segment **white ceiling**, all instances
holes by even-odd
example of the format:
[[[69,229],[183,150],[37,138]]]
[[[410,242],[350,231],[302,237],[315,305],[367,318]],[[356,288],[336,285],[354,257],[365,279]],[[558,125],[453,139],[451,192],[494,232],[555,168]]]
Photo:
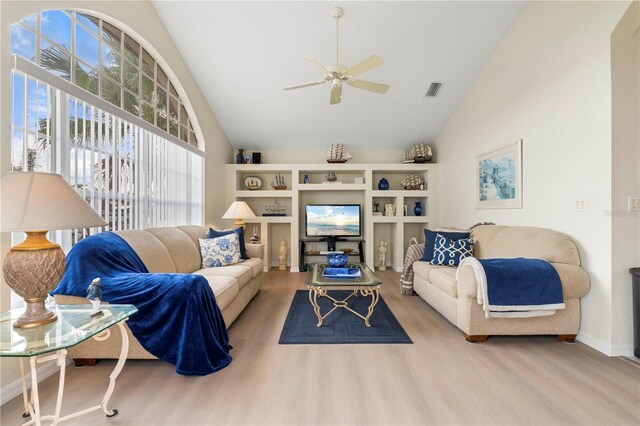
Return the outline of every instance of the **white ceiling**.
[[[523,3],[506,1],[436,2],[206,2],[154,1],[154,6],[233,146],[257,150],[289,149],[304,150],[321,149],[332,143],[344,143],[350,148],[403,149],[416,141],[432,142],[518,13]],[[327,67],[335,63],[335,23],[329,12],[334,4],[343,7],[345,13],[340,22],[340,63],[350,66],[374,54],[383,59],[384,65],[360,75],[359,79],[389,84],[391,88],[385,96],[345,86],[341,104],[329,106],[330,84],[284,92],[283,87],[322,80],[321,73],[299,55],[312,56]],[[444,84],[437,98],[425,98],[426,89],[434,80]]]

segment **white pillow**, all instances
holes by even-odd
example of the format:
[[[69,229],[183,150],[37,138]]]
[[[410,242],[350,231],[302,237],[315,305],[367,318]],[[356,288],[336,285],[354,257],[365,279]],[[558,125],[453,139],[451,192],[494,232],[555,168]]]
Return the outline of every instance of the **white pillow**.
[[[222,237],[207,239],[198,238],[199,242],[203,268],[219,267],[234,264],[240,262],[240,247],[238,233],[233,233]]]

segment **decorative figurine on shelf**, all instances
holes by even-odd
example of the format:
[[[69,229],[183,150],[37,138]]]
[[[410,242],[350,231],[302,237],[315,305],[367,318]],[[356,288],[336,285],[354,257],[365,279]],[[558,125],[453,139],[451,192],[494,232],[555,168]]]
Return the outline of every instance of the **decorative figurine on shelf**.
[[[372,216],[382,216],[382,212],[379,211],[379,203],[375,202],[374,204],[373,202],[374,209],[372,214],[374,215]]]
[[[385,216],[395,216],[396,214],[396,208],[395,204],[385,204]]]
[[[87,294],[86,298],[91,302],[92,308],[90,316],[94,317],[97,316],[102,315],[102,311],[100,311],[100,307],[102,294],[102,291],[100,287],[100,278],[95,278],[87,289]]]
[[[408,212],[407,205],[403,205],[403,216],[407,216]]]
[[[246,163],[245,156],[245,149],[238,149],[238,152],[236,156],[236,164],[244,164]]]
[[[414,210],[415,216],[422,216],[423,214],[423,209],[422,202],[420,201],[416,201],[415,204]]]
[[[253,228],[253,233],[250,239],[250,243],[255,244],[259,243],[260,239],[260,237],[258,234],[257,229],[257,225],[254,225]]]
[[[310,179],[309,175],[305,174],[303,178],[303,183],[306,184],[310,183]]]
[[[281,174],[276,174],[274,180],[271,184],[274,190],[286,190],[287,188],[287,184],[286,184],[284,176]]]
[[[246,153],[245,156],[245,163],[247,164],[251,164],[251,155],[250,153]]]
[[[381,190],[388,190],[389,188],[389,183],[387,179],[383,177],[379,182],[378,185],[378,189]]]
[[[337,181],[337,177],[335,173],[334,172],[330,172],[326,175],[325,176],[325,180],[332,183]]]
[[[345,163],[353,157],[346,151],[345,145],[341,144],[332,144],[329,148],[326,155],[326,161],[329,163]]]
[[[388,249],[388,244],[386,241],[382,240],[380,242],[379,240],[378,251],[379,261],[379,265],[378,269],[383,271],[386,270],[386,256]]]
[[[279,263],[279,270],[286,270],[287,268],[286,262],[287,254],[288,248],[287,250],[287,245],[285,240],[281,240],[278,251]]]
[[[404,188],[406,190],[414,190],[423,189],[424,187],[424,181],[419,176],[415,175],[407,175],[401,182],[401,184]]]

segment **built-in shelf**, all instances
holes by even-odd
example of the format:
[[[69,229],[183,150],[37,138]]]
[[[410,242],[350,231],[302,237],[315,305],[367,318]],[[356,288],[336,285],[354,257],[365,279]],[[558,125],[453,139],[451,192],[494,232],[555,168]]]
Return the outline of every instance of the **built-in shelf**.
[[[292,223],[292,216],[255,216],[257,217],[244,219],[244,223],[250,223],[254,224],[263,223]]]
[[[237,198],[260,197],[292,197],[292,190],[239,190],[235,192]]]
[[[365,191],[368,187],[364,184],[342,183],[320,183],[318,184],[311,183],[307,184],[299,184],[299,191]]]
[[[356,163],[334,164],[317,163],[313,164],[234,164],[226,166],[226,205],[237,199],[244,199],[257,214],[267,211],[267,207],[276,202],[285,207],[288,216],[258,216],[244,221],[259,230],[261,241],[265,246],[265,269],[271,266],[271,257],[277,257],[277,246],[281,239],[288,239],[291,272],[297,272],[305,254],[296,249],[304,235],[304,204],[337,203],[343,204],[356,203],[362,205],[363,258],[370,267],[377,265],[377,247],[380,240],[386,240],[389,245],[387,260],[393,269],[402,270],[405,251],[412,236],[421,239],[423,226],[438,227],[438,203],[439,185],[437,164],[360,164]],[[415,174],[425,181],[425,190],[404,190],[401,181],[409,174]],[[384,211],[384,204],[394,203],[399,216],[373,216],[374,202]],[[264,190],[245,190],[243,183],[245,177],[255,175],[262,179]],[[278,173],[284,177],[288,189],[280,191],[271,189],[269,185]],[[407,212],[412,215],[415,201],[423,202],[425,216],[403,216],[403,207],[407,205]],[[390,189],[385,191],[378,190],[378,182],[383,177],[387,179]],[[329,172],[335,173],[338,183],[324,182]],[[303,183],[307,174],[311,183]]]

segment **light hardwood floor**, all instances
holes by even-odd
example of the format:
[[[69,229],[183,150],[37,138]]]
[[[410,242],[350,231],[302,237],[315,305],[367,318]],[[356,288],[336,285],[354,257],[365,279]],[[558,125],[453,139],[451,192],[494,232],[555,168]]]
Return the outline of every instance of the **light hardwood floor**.
[[[206,377],[186,377],[175,374],[173,366],[160,361],[128,361],[117,383],[111,406],[121,413],[110,420],[97,412],[79,418],[69,424],[119,425],[286,424],[640,424],[640,365],[620,358],[609,358],[580,343],[568,344],[558,342],[555,337],[494,337],[481,344],[467,344],[459,330],[442,317],[419,297],[399,296],[397,286],[399,274],[391,271],[378,272],[385,282],[381,290],[382,296],[412,339],[413,345],[278,345],[278,339],[295,290],[303,288],[304,274],[273,271],[266,274],[264,287],[230,329],[234,360],[228,368]],[[114,362],[106,360],[95,367],[69,368],[62,413],[96,404],[101,397]],[[22,398],[17,398],[2,406],[1,425],[21,424]],[[42,409],[46,413],[54,410],[57,378],[55,374],[41,384]]]

